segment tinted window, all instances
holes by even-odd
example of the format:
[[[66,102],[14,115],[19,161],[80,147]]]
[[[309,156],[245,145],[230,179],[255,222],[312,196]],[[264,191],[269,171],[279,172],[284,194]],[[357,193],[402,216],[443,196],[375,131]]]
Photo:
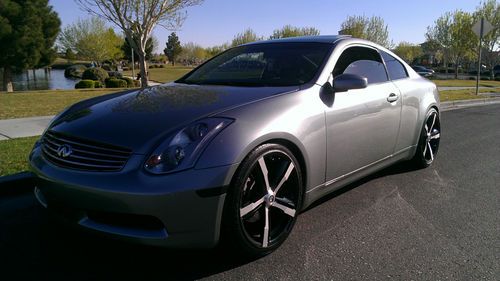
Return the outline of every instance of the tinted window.
[[[333,76],[335,77],[341,74],[355,74],[367,78],[369,84],[385,82],[388,81],[386,70],[378,52],[372,49],[363,47],[352,47],[345,50],[341,55],[333,71]]]
[[[408,75],[405,68],[401,62],[400,62],[392,56],[382,51],[381,50],[382,56],[386,64],[387,70],[389,74],[390,79],[395,80],[406,78],[408,77]],[[417,66],[417,67],[413,68],[418,71],[422,71],[423,69],[422,68]]]
[[[209,61],[177,81],[177,83],[223,85],[248,86],[283,86],[300,85],[311,81],[319,70],[332,47],[328,44],[314,43],[266,43],[237,47],[227,51]]]

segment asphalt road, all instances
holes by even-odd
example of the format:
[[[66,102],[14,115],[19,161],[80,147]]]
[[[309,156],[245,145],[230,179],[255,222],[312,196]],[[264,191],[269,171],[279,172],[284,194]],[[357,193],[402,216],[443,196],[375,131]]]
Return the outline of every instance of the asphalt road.
[[[0,280],[79,280],[99,279],[112,280],[165,280],[205,278],[209,280],[500,280],[500,104],[449,111],[442,114],[442,141],[437,160],[430,168],[414,171],[402,163],[336,192],[300,215],[294,231],[285,244],[275,253],[257,260],[245,261],[232,258],[223,251],[175,251],[133,245],[86,235],[54,223],[36,209],[32,195],[0,198]]]

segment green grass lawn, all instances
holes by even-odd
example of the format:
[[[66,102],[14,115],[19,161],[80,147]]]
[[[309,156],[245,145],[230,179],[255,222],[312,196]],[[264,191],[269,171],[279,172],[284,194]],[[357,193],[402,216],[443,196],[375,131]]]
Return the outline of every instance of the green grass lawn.
[[[21,138],[9,140],[0,141],[0,176],[12,174],[28,170],[28,166],[27,162],[28,156],[35,142],[39,137],[30,137],[26,138]]]
[[[476,85],[476,81],[474,80],[456,80],[452,79],[454,80],[432,80],[437,86],[444,87],[475,87]],[[479,86],[484,87],[500,87],[500,81],[480,81]]]
[[[124,89],[80,89],[76,90],[54,90],[32,91],[8,93],[0,92],[0,119],[4,119],[28,117],[51,115],[53,115],[61,111],[68,106],[82,100],[98,96],[123,90]]]
[[[164,68],[152,68],[148,69],[149,75],[149,79],[153,81],[163,83],[170,82],[176,80],[184,75],[194,68],[182,66],[171,66],[169,65]],[[126,76],[132,76],[132,71],[131,70],[125,71],[122,73]],[[137,75],[138,71],[137,68],[135,74]]]
[[[487,98],[487,96],[481,95],[475,95],[475,89],[465,89],[461,90],[454,90],[440,91],[440,98],[441,102],[450,101],[461,100],[474,99],[483,98]],[[480,94],[481,93],[500,93],[500,88],[492,88],[490,89],[479,89]]]

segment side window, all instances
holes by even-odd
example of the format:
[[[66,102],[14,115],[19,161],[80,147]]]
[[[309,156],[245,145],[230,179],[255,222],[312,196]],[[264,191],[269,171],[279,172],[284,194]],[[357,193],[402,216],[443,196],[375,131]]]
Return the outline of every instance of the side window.
[[[378,52],[372,49],[363,47],[352,47],[345,50],[344,51],[339,58],[332,73],[334,78],[335,77],[341,74],[355,74],[367,78],[369,84],[379,83],[388,81],[388,77],[382,60]]]
[[[385,52],[381,51],[382,56],[386,64],[389,75],[391,80],[396,80],[401,79],[409,77],[408,76],[406,69],[401,62],[400,62],[392,56]]]

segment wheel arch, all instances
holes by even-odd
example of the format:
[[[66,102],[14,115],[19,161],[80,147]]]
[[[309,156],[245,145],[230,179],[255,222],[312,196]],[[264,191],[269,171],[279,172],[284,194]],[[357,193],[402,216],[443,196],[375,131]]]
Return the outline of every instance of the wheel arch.
[[[309,167],[304,146],[300,142],[299,140],[292,135],[287,133],[274,133],[267,135],[263,136],[255,140],[246,147],[242,152],[239,157],[237,162],[238,164],[237,168],[228,176],[231,187],[233,185],[235,176],[237,175],[243,161],[248,157],[251,152],[260,146],[266,144],[279,144],[285,147],[290,150],[293,155],[297,160],[300,166],[304,195],[306,194],[309,178],[308,167]]]

